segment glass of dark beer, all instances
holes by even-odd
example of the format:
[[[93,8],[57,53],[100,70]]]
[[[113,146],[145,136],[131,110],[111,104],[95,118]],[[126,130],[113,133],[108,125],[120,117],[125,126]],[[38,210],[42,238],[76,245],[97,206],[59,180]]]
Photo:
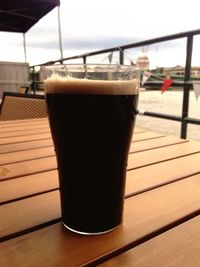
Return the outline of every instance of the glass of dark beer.
[[[128,155],[134,127],[139,91],[138,73],[133,66],[115,65],[77,65],[61,65],[47,66],[45,69],[48,77],[45,79],[44,84],[50,126],[54,143],[57,161],[60,186],[60,191],[62,219],[64,226],[77,233],[84,234],[99,234],[109,232],[122,224],[125,183]]]

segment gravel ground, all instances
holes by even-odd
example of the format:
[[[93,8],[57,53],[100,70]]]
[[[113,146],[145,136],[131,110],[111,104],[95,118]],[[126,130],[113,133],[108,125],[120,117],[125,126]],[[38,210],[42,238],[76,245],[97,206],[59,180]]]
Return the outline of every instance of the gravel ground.
[[[172,115],[176,115],[180,116],[182,111],[183,92],[178,90],[169,90],[162,94],[160,90],[141,90],[139,98],[139,110],[143,110],[168,114]],[[137,116],[136,125],[138,127],[157,132],[175,136],[180,137],[180,132],[181,126],[179,122],[172,121],[164,119],[159,119],[146,116],[139,115]],[[189,117],[194,118],[200,119],[200,96],[197,101],[193,91],[190,92],[189,113]],[[192,140],[196,140],[200,141],[200,125],[196,125],[188,124],[188,130],[187,139]]]

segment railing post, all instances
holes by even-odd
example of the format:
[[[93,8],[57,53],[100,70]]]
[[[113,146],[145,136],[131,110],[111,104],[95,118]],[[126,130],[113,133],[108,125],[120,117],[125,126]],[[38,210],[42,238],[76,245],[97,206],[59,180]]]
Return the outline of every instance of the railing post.
[[[190,86],[187,82],[190,80],[191,72],[192,53],[193,45],[193,35],[188,35],[187,39],[186,56],[185,73],[184,78],[183,95],[182,114],[181,133],[181,138],[186,139],[187,137],[187,128],[188,124],[186,120],[185,120],[188,116],[189,104]]]
[[[31,90],[31,92],[32,90],[35,95],[36,93],[36,82],[35,71],[35,67],[32,68],[32,74],[31,72],[32,77]]]
[[[83,56],[83,64],[86,64],[86,58],[87,60],[86,56]]]
[[[119,62],[122,66],[124,63],[124,50],[120,49],[119,52]]]

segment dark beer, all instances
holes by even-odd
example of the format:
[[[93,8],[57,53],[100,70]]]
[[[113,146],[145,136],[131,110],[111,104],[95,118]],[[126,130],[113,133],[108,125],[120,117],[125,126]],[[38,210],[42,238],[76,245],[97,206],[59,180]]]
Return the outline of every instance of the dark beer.
[[[128,154],[134,126],[138,96],[136,85],[136,81],[117,81],[113,82],[109,81],[90,81],[82,80],[73,84],[67,81],[56,82],[50,79],[45,84],[46,95],[50,124],[57,157],[59,177],[62,215],[62,219],[65,226],[72,230],[83,233],[102,233],[110,230],[121,224],[122,220],[125,182]]]

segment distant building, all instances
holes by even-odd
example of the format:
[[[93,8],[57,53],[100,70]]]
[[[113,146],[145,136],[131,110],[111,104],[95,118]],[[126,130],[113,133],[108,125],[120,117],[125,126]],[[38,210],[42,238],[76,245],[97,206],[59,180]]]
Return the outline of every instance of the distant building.
[[[184,77],[185,71],[185,67],[178,65],[177,66],[171,67],[167,67],[157,68],[156,74],[157,73],[164,75],[167,78],[173,77],[182,78]],[[194,78],[200,78],[200,66],[192,66],[191,69],[191,77]],[[154,71],[155,73],[155,70]]]
[[[145,54],[143,54],[137,58],[136,62],[136,66],[141,69],[144,70],[149,70],[149,66],[150,64],[148,56]]]
[[[169,76],[184,76],[185,71],[185,67],[183,67],[179,65],[176,66],[172,68],[168,68],[168,70],[166,67],[166,70],[169,74]],[[198,66],[193,66],[191,69],[191,77],[200,77],[200,67]]]

